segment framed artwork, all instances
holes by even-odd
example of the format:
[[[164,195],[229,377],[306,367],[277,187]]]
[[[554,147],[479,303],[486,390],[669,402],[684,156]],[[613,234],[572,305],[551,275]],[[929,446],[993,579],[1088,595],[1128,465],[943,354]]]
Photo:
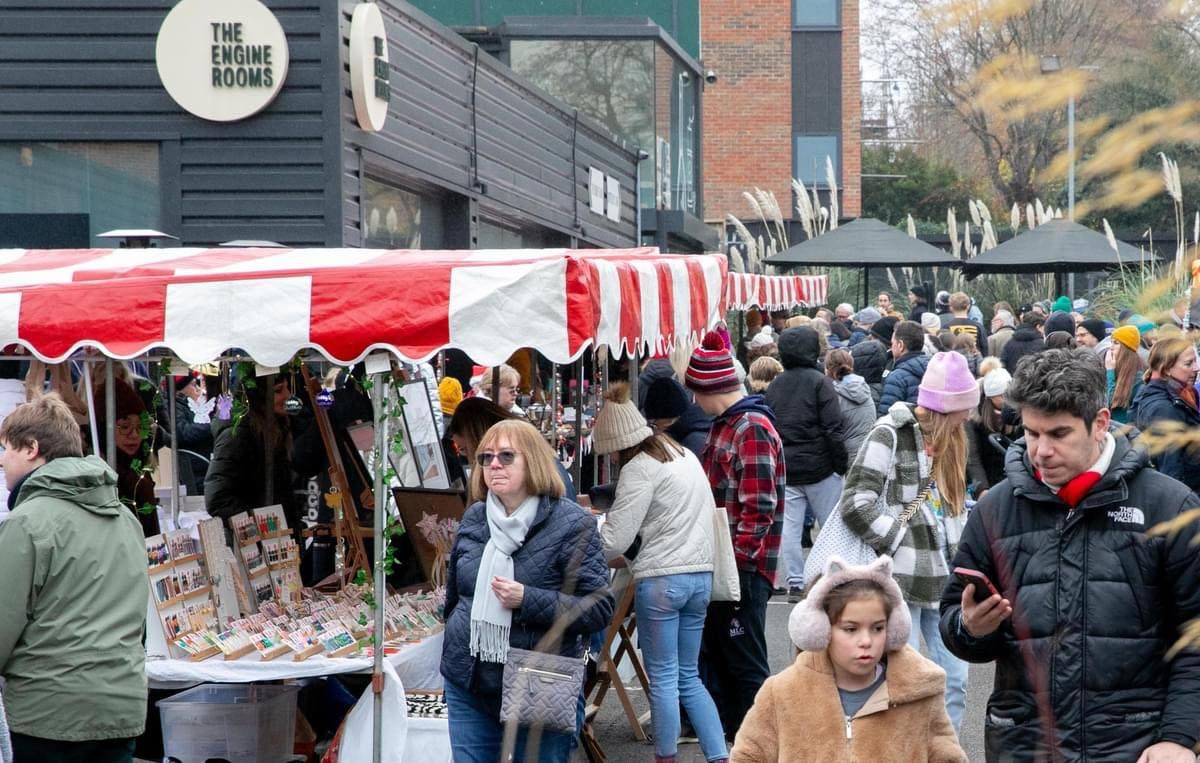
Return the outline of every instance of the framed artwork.
[[[392,492],[398,511],[427,581],[434,583],[443,577],[442,573],[434,571],[440,556],[447,556],[422,530],[422,522],[429,522],[429,517],[436,517],[435,521],[448,520],[461,521],[466,508],[465,496],[459,491],[451,490],[399,487],[393,487]]]

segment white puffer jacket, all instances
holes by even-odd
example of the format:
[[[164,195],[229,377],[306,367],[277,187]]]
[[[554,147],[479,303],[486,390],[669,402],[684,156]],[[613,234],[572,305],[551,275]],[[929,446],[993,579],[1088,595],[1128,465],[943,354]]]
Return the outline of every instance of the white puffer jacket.
[[[697,457],[684,448],[684,454],[665,464],[642,452],[621,468],[615,498],[601,533],[606,556],[610,560],[621,557],[639,535],[643,544],[630,565],[635,579],[693,572],[711,572],[713,568],[713,516],[715,505],[709,482]]]

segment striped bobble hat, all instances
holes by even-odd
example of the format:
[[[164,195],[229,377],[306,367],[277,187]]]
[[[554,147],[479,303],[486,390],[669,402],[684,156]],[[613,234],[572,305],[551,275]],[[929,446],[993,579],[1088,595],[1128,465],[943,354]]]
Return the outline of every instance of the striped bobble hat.
[[[710,330],[704,338],[701,345],[693,353],[685,374],[685,385],[695,393],[713,395],[726,393],[742,389],[742,385],[738,378],[733,362],[732,355],[719,334]]]

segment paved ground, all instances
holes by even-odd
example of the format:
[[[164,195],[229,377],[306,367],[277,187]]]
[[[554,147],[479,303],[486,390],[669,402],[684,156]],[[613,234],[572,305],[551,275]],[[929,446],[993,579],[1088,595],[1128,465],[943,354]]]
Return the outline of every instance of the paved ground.
[[[634,738],[615,694],[610,692],[597,720],[597,737],[609,761],[629,762],[653,760],[653,747],[648,743],[637,742]],[[983,718],[986,701],[992,682],[992,669],[990,665],[972,665],[968,687],[967,709],[962,731],[962,743],[972,762],[983,761]],[[787,633],[787,620],[791,607],[784,597],[776,597],[769,603],[767,628],[770,663],[773,673],[781,671],[790,663],[794,651]],[[679,763],[705,763],[698,744],[688,744],[680,747]],[[631,694],[639,713],[648,710],[648,702],[639,689]],[[587,760],[582,754],[577,754],[576,761]]]

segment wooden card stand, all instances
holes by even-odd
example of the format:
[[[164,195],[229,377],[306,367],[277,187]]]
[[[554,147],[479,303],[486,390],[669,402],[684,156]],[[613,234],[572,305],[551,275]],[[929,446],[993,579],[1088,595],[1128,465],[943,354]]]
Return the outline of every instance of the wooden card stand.
[[[246,645],[235,650],[233,650],[224,654],[224,660],[229,661],[236,660],[255,651],[253,644],[246,644]]]
[[[336,658],[345,657],[357,652],[360,648],[359,644],[356,642],[329,653],[328,656],[332,658]]]
[[[323,646],[318,643],[309,646],[308,648],[300,652],[294,654],[293,661],[300,662],[317,655],[324,651]]]
[[[211,647],[210,649],[190,656],[190,661],[197,662],[206,660],[221,654],[221,650],[216,647]]]
[[[290,647],[285,644],[280,644],[270,649],[258,652],[262,661],[271,661],[280,657],[292,651]]]

